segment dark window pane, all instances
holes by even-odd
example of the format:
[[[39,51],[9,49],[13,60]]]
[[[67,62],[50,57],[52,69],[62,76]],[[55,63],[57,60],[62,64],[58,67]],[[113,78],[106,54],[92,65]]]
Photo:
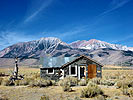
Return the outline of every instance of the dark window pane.
[[[51,68],[49,68],[48,71],[48,73],[53,73],[53,69]]]
[[[71,67],[71,74],[76,74],[75,69],[75,67]]]

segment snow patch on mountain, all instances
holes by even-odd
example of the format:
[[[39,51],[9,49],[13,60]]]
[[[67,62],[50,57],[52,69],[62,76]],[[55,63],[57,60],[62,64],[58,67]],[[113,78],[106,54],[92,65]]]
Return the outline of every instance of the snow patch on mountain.
[[[73,42],[70,44],[71,47],[76,48],[83,49],[87,49],[94,50],[102,48],[109,48],[118,50],[122,50],[126,51],[131,50],[133,49],[129,49],[127,46],[123,46],[118,44],[112,44],[102,41],[94,39],[92,39],[88,41],[85,40]]]

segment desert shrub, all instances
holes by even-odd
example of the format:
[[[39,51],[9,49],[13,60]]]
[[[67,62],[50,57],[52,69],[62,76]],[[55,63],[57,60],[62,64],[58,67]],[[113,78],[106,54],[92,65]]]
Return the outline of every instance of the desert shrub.
[[[133,80],[129,82],[128,87],[133,87]]]
[[[4,78],[6,79],[3,79],[1,85],[5,86],[9,86],[11,82],[8,78]]]
[[[52,86],[52,81],[50,80],[46,80],[42,79],[41,81],[40,79],[40,85],[39,83],[40,87],[42,87]]]
[[[131,97],[133,97],[133,88],[121,88],[121,90],[123,94],[123,95],[127,95]]]
[[[118,88],[128,88],[130,86],[130,82],[125,80],[119,80],[121,81],[117,81],[115,84],[115,87]]]
[[[40,79],[35,79],[36,80],[33,80],[32,84],[31,82],[28,84],[32,87],[35,87],[40,86],[40,82],[41,84]],[[31,84],[32,85],[30,85],[30,84]]]
[[[88,78],[86,79],[86,83],[87,83],[92,79]]]
[[[70,85],[73,86],[77,85],[78,83],[78,79],[74,77],[66,77],[66,80],[70,81]]]
[[[5,72],[0,72],[0,76],[6,76]]]
[[[86,86],[87,84],[86,80],[79,80],[81,81],[77,84],[81,86]]]
[[[115,84],[116,89],[117,88],[121,88],[122,86],[122,81],[117,81]]]
[[[20,81],[22,80],[16,80],[14,83],[15,86],[19,86],[20,85]]]
[[[39,86],[37,84],[37,81],[33,80],[32,80],[28,82],[28,85],[31,87]]]
[[[82,100],[80,98],[76,96],[74,99],[70,98],[67,98],[67,100]],[[61,98],[61,100],[62,100],[62,99]],[[64,99],[63,98],[63,100],[64,100]]]
[[[103,92],[99,86],[94,83],[90,82],[88,83],[86,88],[82,89],[81,93],[81,97],[84,97],[89,98],[94,97],[98,95],[102,95],[103,93]]]
[[[132,96],[133,98],[133,88],[130,88],[129,87],[128,92],[131,98]]]
[[[64,81],[66,83],[67,82],[71,85],[69,86],[74,86],[78,84],[78,79],[74,77],[68,77],[64,78],[64,79],[59,81],[58,83],[61,87],[63,83],[64,85]]]
[[[93,99],[95,100],[105,100],[104,96],[100,95],[98,95],[98,96]]]
[[[69,85],[65,85],[63,86],[62,87],[63,91],[65,92],[65,91],[69,92],[73,90],[72,89]]]
[[[40,73],[34,73],[32,77],[34,79],[40,78]]]
[[[118,79],[120,77],[118,76],[110,76],[110,79]]]
[[[30,78],[25,78],[22,80],[20,80],[19,85],[25,85],[23,86],[28,85],[29,85],[30,81],[34,80]]]
[[[30,85],[34,80],[30,78],[25,78],[22,80],[15,80],[14,83],[15,86],[21,86],[22,85],[23,86]]]
[[[50,100],[48,96],[44,95],[40,97],[42,98],[39,100]]]
[[[62,87],[63,91],[67,91],[69,92],[73,89],[70,87],[71,85],[70,81],[66,80],[61,80],[59,83],[60,86]]]
[[[100,78],[94,78],[90,80],[92,82],[99,85],[99,84],[102,85],[113,86],[115,83],[115,81],[109,80],[104,80]]]
[[[1,85],[3,78],[0,78],[0,85]]]
[[[103,85],[112,86],[116,83],[114,81],[110,80],[101,80],[100,84]]]
[[[89,97],[88,94],[88,90],[89,92],[88,88],[83,88],[81,92],[81,97]]]
[[[94,78],[90,80],[92,82],[96,84],[100,84],[101,83],[101,79],[99,78]]]
[[[23,86],[28,85],[31,87],[42,87],[51,86],[53,84],[51,80],[46,80],[38,78],[35,79],[31,78],[26,78],[22,80],[19,80],[15,81],[15,84],[18,85],[25,85]]]
[[[39,86],[38,83],[38,81],[36,80],[32,80],[34,79],[30,80],[29,78],[27,78],[23,80],[15,80],[14,82],[15,87],[16,86],[25,85],[23,86],[27,85],[31,86],[29,87]]]
[[[56,86],[57,84],[55,80],[51,80],[53,86]]]
[[[123,95],[129,95],[128,91],[129,90],[124,88],[122,89],[121,90]]]
[[[75,100],[82,100],[80,98],[76,96],[74,99]]]
[[[72,100],[74,99],[68,98],[66,99],[68,100]],[[61,98],[61,100],[62,100],[62,99]]]
[[[0,100],[9,100],[9,98],[7,96],[3,95],[4,96],[0,96]]]

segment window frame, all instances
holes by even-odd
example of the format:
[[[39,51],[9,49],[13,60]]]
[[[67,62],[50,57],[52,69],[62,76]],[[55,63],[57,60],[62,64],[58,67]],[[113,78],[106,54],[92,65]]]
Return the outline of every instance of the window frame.
[[[77,76],[77,69],[78,65],[74,65],[74,66],[69,65],[69,75],[72,76]],[[71,74],[71,67],[75,67],[75,74]]]
[[[47,74],[54,74],[54,69],[55,68],[48,68],[47,70]],[[49,69],[53,69],[53,72],[51,72],[49,73],[48,69],[49,71]]]

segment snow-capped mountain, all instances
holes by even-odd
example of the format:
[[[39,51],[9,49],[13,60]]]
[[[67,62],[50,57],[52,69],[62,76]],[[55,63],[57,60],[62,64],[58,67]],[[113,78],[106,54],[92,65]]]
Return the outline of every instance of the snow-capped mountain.
[[[18,57],[23,59],[28,58],[33,58],[31,59],[39,58],[42,56],[50,56],[54,57],[61,56],[67,56],[65,57],[76,56],[85,55],[90,57],[104,64],[117,64],[115,65],[123,64],[121,65],[128,64],[129,66],[133,66],[133,50],[132,52],[133,48],[131,46],[129,49],[129,47],[116,44],[112,44],[98,40],[92,39],[88,41],[85,40],[81,41],[76,41],[70,44],[68,44],[64,42],[63,43],[60,39],[52,37],[48,37],[46,38],[42,38],[38,40],[27,42],[18,43],[10,46],[0,51],[0,66],[7,60],[7,64],[8,62],[10,66],[10,58]],[[30,64],[29,62],[33,62],[33,60],[26,60],[28,61],[24,61],[24,63],[27,62]],[[35,60],[34,62],[33,64],[35,64]],[[9,59],[8,61],[7,58]],[[131,51],[128,51],[129,50]]]
[[[133,47],[129,47],[127,48],[131,51],[133,51]]]
[[[112,44],[102,41],[94,39],[92,39],[88,41],[85,40],[72,42],[70,45],[71,47],[76,48],[85,49],[89,49],[94,50],[102,48],[108,48],[118,50],[125,50],[123,51],[133,50],[127,47],[128,46],[124,46],[117,44]]]
[[[39,40],[38,40],[27,42],[18,43],[8,47],[1,51],[0,52],[0,57],[8,57],[23,56],[29,56],[27,57],[40,56],[41,54],[45,54],[47,53],[49,54],[53,52],[58,49],[60,49],[60,50],[65,48],[69,48],[69,45],[61,41],[60,39],[52,37],[48,37],[46,38],[42,38]]]

